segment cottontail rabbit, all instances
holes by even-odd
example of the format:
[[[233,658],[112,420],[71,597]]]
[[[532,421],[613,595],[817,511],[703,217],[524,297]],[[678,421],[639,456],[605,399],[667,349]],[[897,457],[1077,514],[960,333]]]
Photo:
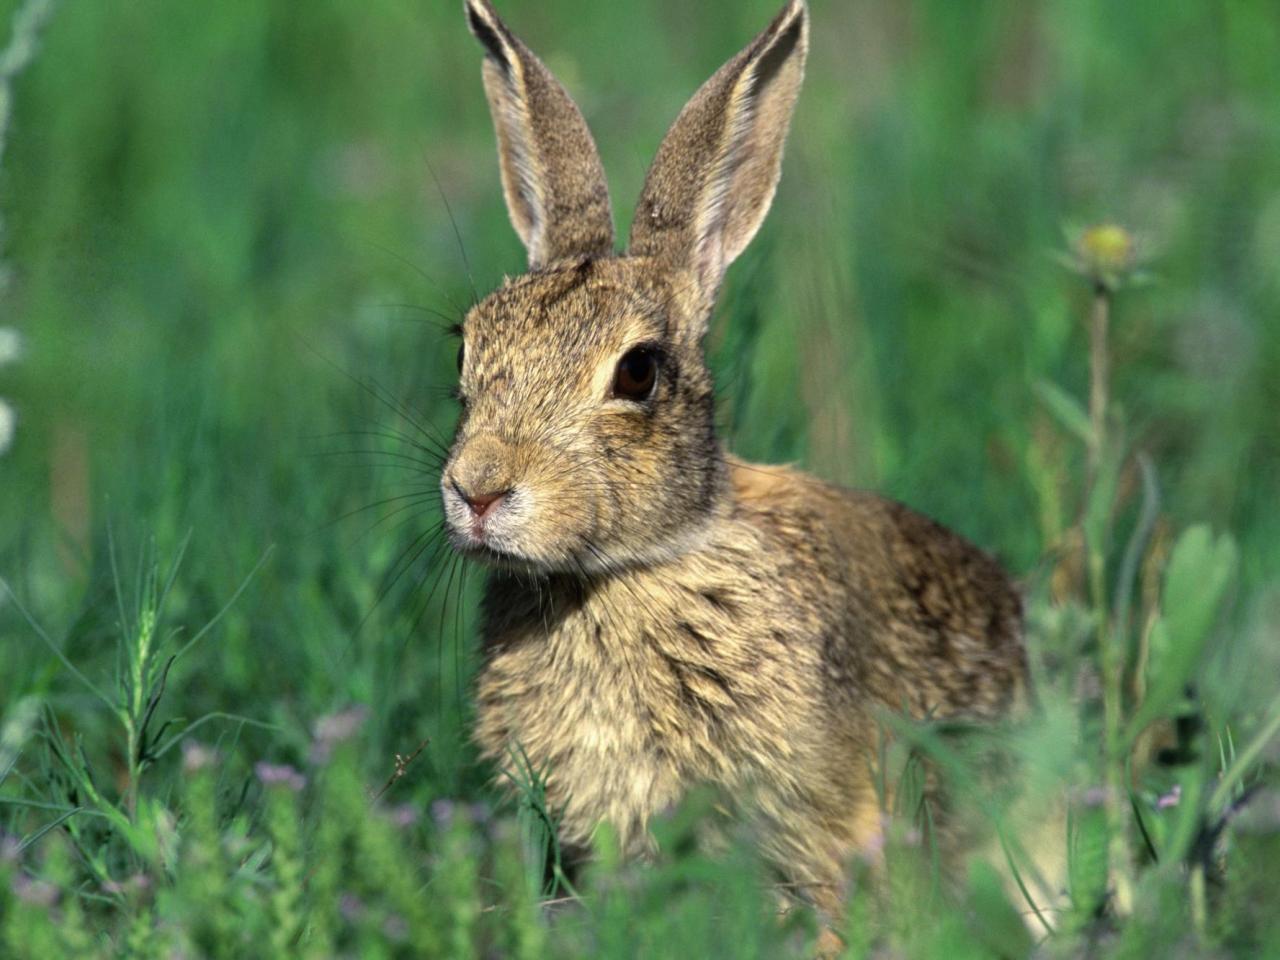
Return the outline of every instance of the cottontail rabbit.
[[[485,298],[465,316],[460,367],[461,420],[441,479],[448,532],[456,550],[493,566],[485,600],[485,665],[478,681],[478,740],[486,756],[505,766],[516,744],[544,775],[565,841],[584,844],[600,821],[610,822],[628,851],[645,850],[647,821],[701,782],[747,798],[764,853],[819,904],[834,908],[846,860],[877,840],[881,821],[874,781],[878,710],[907,708],[915,716],[997,718],[1025,696],[1027,681],[1018,596],[998,564],[960,537],[895,502],[830,486],[788,467],[750,465],[725,453],[714,428],[713,387],[701,347],[723,275],[758,229],[775,192],[788,125],[802,80],[807,42],[806,3],[791,0],[770,25],[699,90],[668,131],[646,179],[626,253],[616,254],[607,187],[597,152],[579,110],[547,69],[498,17],[488,0],[465,0],[469,27],[485,48],[483,79],[497,134],[502,185],[511,219],[528,252],[529,271]]]

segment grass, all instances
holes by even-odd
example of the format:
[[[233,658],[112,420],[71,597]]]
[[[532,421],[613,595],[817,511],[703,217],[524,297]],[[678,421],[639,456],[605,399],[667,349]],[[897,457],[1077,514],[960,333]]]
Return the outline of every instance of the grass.
[[[778,917],[779,891],[739,830],[704,845],[717,798],[698,795],[657,825],[654,863],[623,863],[605,831],[585,876],[563,876],[537,769],[480,767],[467,737],[480,572],[436,549],[435,477],[412,438],[449,432],[455,346],[444,331],[469,300],[523,263],[502,205],[476,50],[454,5],[375,0],[368,4],[58,5],[0,0],[0,21],[52,10],[31,58],[0,55],[2,328],[18,331],[24,349],[0,368],[0,397],[17,418],[0,476],[0,953],[17,956],[804,956],[817,930],[803,909]],[[1264,955],[1280,952],[1278,610],[1280,409],[1280,21],[1269,3],[814,2],[813,53],[774,213],[730,279],[711,344],[729,444],[748,458],[799,461],[828,479],[878,489],[935,516],[1001,556],[1023,585],[1041,710],[1025,727],[963,742],[886,717],[885,777],[902,788],[927,760],[956,782],[958,803],[1003,826],[1006,849],[1028,887],[1036,835],[1008,799],[984,789],[975,753],[1004,755],[1020,769],[1033,811],[1068,797],[1069,898],[1041,924],[1014,887],[977,860],[944,879],[930,862],[927,807],[901,803],[886,837],[887,883],[853,863],[847,956]],[[696,86],[770,18],[773,3],[517,4],[501,10],[578,97],[601,145],[622,229],[661,132]],[[1083,229],[1107,221],[1127,228],[1143,277],[1099,270]]]

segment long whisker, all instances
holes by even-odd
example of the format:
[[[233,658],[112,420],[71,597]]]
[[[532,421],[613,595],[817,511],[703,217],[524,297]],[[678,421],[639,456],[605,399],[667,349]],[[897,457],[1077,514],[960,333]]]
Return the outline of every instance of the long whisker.
[[[307,436],[303,439],[314,441],[353,437],[372,438],[383,439],[405,443],[427,453],[427,448],[421,447],[419,442],[404,434],[389,428],[384,427],[379,430],[361,430],[337,431],[332,433]]]
[[[358,387],[365,393],[405,420],[431,443],[436,445],[442,454],[447,454],[448,446],[438,434],[433,434],[424,424],[414,417],[410,408],[403,402],[394,400],[375,379],[366,381],[352,374],[317,350],[313,345],[304,341],[305,348]]]
[[[438,488],[425,488],[394,496],[385,498],[344,513],[323,525],[319,529],[328,529],[345,520],[373,509],[403,500],[412,500],[409,504],[403,506],[379,519],[379,524],[402,511],[434,498],[440,498],[441,494]]]
[[[379,464],[385,467],[410,465],[423,468],[430,473],[436,473],[443,464],[443,460],[437,459],[425,459],[402,453],[387,450],[365,449],[351,449],[347,450],[321,451],[306,455],[310,458],[328,458],[346,456],[366,456],[390,458],[401,462],[396,464],[386,463]]]
[[[451,335],[459,320],[452,315],[428,306],[410,303],[387,301],[377,305],[383,308],[388,309],[412,311],[426,313],[438,319],[440,323],[430,323],[443,333]]]
[[[374,612],[404,575],[434,542],[439,546],[443,541],[444,519],[415,536],[408,546],[404,548],[393,563],[380,588],[374,602],[359,623],[356,634],[361,632]]]
[[[393,394],[371,377],[368,381],[356,380],[369,394],[382,402],[406,421],[431,443],[444,452],[448,451],[448,443],[420,413],[409,406],[406,401],[396,399]]]
[[[466,311],[448,294],[447,288],[434,277],[417,264],[395,251],[372,239],[366,239],[367,243],[384,254],[391,257],[412,270],[438,290],[449,302],[450,307],[460,316],[464,315]]]
[[[459,228],[446,194],[436,173],[428,158],[424,156],[423,159],[443,204],[457,242],[465,273],[467,277],[471,292],[473,305],[480,302],[471,268]]]

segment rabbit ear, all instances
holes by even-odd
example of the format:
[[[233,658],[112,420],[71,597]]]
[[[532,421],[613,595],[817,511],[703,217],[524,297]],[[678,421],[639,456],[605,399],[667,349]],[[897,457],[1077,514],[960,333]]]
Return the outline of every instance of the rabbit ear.
[[[770,205],[778,182],[785,138],[802,79],[807,45],[807,12],[804,0],[792,0],[756,39],[712,76],[686,105],[666,135],[646,179],[630,234],[630,254],[663,258],[673,269],[690,269],[701,306],[709,312],[725,270],[755,235]]]
[[[501,21],[488,0],[464,0],[470,30],[487,50],[482,75],[496,131],[503,189],[511,220],[526,248],[531,269],[560,258],[583,255],[607,255],[613,253],[613,229],[607,186],[598,152],[579,109],[546,67]]]

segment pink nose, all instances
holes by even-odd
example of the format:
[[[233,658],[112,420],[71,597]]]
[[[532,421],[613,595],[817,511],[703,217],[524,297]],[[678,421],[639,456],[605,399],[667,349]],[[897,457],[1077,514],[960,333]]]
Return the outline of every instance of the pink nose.
[[[509,491],[499,491],[484,493],[469,493],[454,481],[453,486],[460,496],[468,505],[474,515],[478,519],[483,517],[504,499]]]

